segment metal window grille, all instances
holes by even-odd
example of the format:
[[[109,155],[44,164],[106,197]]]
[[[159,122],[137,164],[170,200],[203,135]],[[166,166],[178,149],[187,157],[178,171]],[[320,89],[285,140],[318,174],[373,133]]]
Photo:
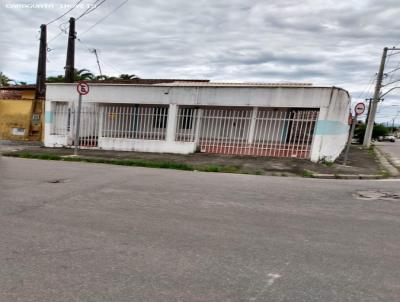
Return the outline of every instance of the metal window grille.
[[[64,102],[55,102],[54,104],[54,108],[52,113],[53,115],[53,121],[51,131],[51,135],[67,135],[69,131],[71,118],[71,111],[69,108],[68,103]]]
[[[166,134],[166,129],[168,114],[168,107],[164,106],[151,106],[129,105],[102,105],[102,136],[112,138],[138,139],[155,140],[165,140]]]
[[[177,116],[176,133],[175,140],[185,142],[194,142],[196,133],[198,113],[198,109],[191,107],[179,107]]]
[[[241,155],[247,155],[281,157],[288,157],[309,158],[310,154],[315,125],[318,115],[318,110],[310,109],[306,110],[302,109],[294,109],[282,108],[284,109],[262,108],[258,109],[254,117],[252,108],[216,109],[207,108],[203,109],[203,113],[200,124],[200,131],[199,146],[201,152]]]

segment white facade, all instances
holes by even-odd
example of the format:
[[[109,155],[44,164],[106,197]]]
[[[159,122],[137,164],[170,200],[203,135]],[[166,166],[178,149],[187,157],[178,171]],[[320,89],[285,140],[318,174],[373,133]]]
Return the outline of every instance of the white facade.
[[[336,87],[316,87],[305,84],[246,84],[184,83],[177,82],[166,84],[143,85],[131,84],[90,84],[90,93],[83,97],[83,103],[80,146],[110,150],[177,153],[186,154],[196,151],[243,155],[309,158],[314,162],[323,159],[334,160],[344,148],[348,135],[348,119],[350,100],[347,91]],[[49,147],[71,146],[73,142],[75,109],[78,98],[75,84],[56,83],[47,85],[45,137],[45,145]]]

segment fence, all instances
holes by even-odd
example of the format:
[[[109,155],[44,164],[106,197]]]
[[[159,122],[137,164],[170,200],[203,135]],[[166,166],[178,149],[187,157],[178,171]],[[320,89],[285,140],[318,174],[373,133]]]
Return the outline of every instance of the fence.
[[[311,149],[315,126],[319,111],[315,109],[263,108],[206,107],[200,108],[180,106],[177,113],[175,140],[181,142],[196,142],[200,152],[242,155],[309,158]],[[106,104],[102,105],[86,104],[82,107],[79,145],[87,147],[97,147],[99,138],[154,140],[166,140],[168,114],[168,107],[160,105],[116,105]],[[51,131],[51,135],[68,135],[73,139],[75,120],[75,109],[70,107],[65,103],[60,102],[55,104],[53,111],[53,123]]]
[[[81,111],[79,145],[83,147],[97,147],[99,137],[125,139],[164,140],[166,135],[166,127],[168,115],[168,107],[157,106],[119,105],[109,105],[83,104]],[[50,133],[52,135],[69,136],[71,145],[74,145],[75,126],[76,122],[75,117],[75,107],[71,106],[67,103],[59,102],[55,102],[53,110],[53,121]]]
[[[168,114],[168,107],[162,106],[150,106],[128,105],[113,106],[109,105],[102,105],[102,130],[101,135],[104,137],[115,138],[134,139],[157,140],[164,140],[166,136],[166,129]]]

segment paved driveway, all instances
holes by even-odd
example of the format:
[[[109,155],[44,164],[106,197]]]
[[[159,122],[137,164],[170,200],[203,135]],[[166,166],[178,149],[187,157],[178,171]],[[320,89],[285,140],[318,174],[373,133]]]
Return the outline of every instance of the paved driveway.
[[[6,158],[0,158],[0,301],[94,301],[342,301],[400,301],[400,200],[387,193],[400,194],[398,180],[368,181],[321,180],[191,172]],[[380,193],[383,199],[376,199]]]

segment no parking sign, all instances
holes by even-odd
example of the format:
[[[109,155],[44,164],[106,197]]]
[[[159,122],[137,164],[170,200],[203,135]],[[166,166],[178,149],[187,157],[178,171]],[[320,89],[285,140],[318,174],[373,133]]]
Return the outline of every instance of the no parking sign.
[[[88,83],[84,82],[79,82],[77,85],[77,90],[80,95],[85,95],[89,93],[89,87]]]

